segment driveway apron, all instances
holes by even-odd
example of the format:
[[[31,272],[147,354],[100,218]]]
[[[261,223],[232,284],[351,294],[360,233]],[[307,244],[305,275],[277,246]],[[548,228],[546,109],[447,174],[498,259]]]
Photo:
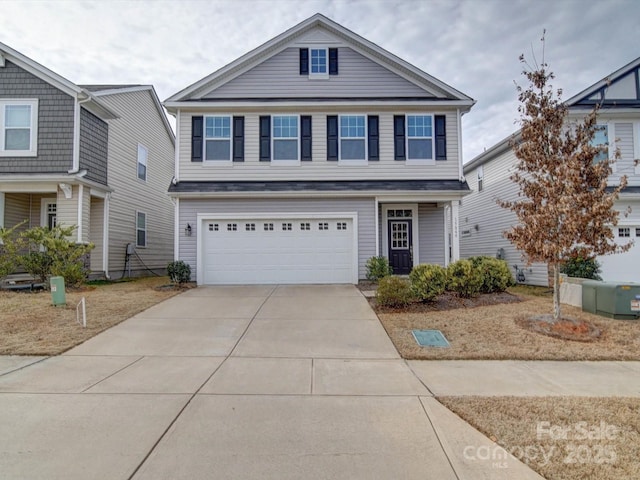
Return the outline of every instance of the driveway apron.
[[[507,458],[508,468],[494,468],[494,463],[465,459],[465,447],[496,448],[493,443],[439,404],[405,361],[401,359],[367,301],[355,287],[346,285],[310,286],[241,286],[201,287],[172,298],[145,311],[56,358],[0,359],[0,478],[58,479],[166,480],[222,478],[227,479],[473,479],[542,478],[514,458]]]

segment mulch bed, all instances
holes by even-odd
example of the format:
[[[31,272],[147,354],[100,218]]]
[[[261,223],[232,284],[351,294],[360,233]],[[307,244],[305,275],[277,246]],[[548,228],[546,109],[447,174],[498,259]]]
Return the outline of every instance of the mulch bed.
[[[515,322],[519,326],[525,329],[548,336],[565,340],[585,342],[591,342],[600,338],[603,333],[603,331],[587,321],[568,318],[562,318],[555,321],[551,315],[536,315],[538,316],[521,317],[517,318]]]

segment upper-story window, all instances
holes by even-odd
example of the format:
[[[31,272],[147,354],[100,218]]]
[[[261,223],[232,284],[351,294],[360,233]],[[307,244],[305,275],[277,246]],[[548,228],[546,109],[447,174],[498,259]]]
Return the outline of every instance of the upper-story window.
[[[484,175],[483,166],[479,166],[477,170],[478,190],[478,191],[482,191],[483,189],[483,183]]]
[[[609,158],[608,147],[609,143],[608,134],[608,126],[605,124],[597,124],[596,127],[594,136],[591,142],[591,146],[603,146],[603,150],[594,157],[594,162],[599,162],[605,160]]]
[[[137,175],[138,179],[146,181],[147,177],[147,167],[148,151],[146,147],[138,143],[137,166]]]
[[[297,161],[300,159],[299,152],[298,124],[299,116],[272,116],[273,126],[272,138],[273,144],[273,161]]]
[[[394,159],[425,165],[434,165],[436,161],[447,161],[446,125],[447,125],[446,115],[418,114],[394,115]]]
[[[364,115],[344,115],[340,117],[340,160],[366,160],[366,124]]]
[[[310,51],[310,75],[328,75],[328,62],[327,49],[324,48],[316,49],[311,48]]]
[[[204,140],[205,144],[205,152],[204,161],[231,161],[231,116],[205,116],[205,136]]]
[[[38,100],[0,100],[0,156],[37,156],[37,130],[38,108]]]
[[[433,131],[433,117],[430,115],[407,115],[407,160],[432,160],[434,148],[433,144],[434,140]]]
[[[338,48],[325,48],[314,47],[310,48],[299,48],[299,75],[307,75],[309,79],[318,78],[328,79],[329,76],[338,75]]]

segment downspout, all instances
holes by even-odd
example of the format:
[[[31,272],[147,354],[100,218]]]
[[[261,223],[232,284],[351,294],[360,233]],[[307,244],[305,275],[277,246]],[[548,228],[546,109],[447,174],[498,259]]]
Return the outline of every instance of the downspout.
[[[82,219],[83,205],[84,185],[79,183],[78,190],[78,198],[77,221],[77,243],[83,243],[83,236],[82,232],[83,226]]]
[[[458,138],[459,172],[459,178],[462,183],[465,179],[464,177],[463,164],[463,155],[462,136],[461,134],[462,130],[461,121],[462,115],[459,108],[457,110],[457,134]]]
[[[107,192],[104,200],[103,217],[103,269],[106,280],[111,280],[109,273],[109,250],[108,246],[109,242],[109,210],[111,193]]]
[[[72,169],[67,172],[70,174],[74,174],[78,172],[80,168],[79,162],[80,162],[79,154],[80,140],[80,120],[81,104],[90,101],[90,96],[82,100],[79,97],[74,105],[74,125],[73,144],[72,165]]]

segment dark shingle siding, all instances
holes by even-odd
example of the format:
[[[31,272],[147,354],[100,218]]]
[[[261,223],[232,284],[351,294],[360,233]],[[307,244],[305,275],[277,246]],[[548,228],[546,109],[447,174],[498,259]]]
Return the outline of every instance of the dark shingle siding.
[[[107,165],[108,143],[108,126],[106,122],[100,119],[91,113],[82,108],[80,118],[80,169],[86,169],[87,173],[86,178],[104,185],[107,185]]]
[[[72,168],[74,112],[74,99],[70,96],[7,60],[4,67],[0,69],[0,98],[39,99],[38,112],[38,134],[37,157],[0,157],[0,173],[65,173]]]

